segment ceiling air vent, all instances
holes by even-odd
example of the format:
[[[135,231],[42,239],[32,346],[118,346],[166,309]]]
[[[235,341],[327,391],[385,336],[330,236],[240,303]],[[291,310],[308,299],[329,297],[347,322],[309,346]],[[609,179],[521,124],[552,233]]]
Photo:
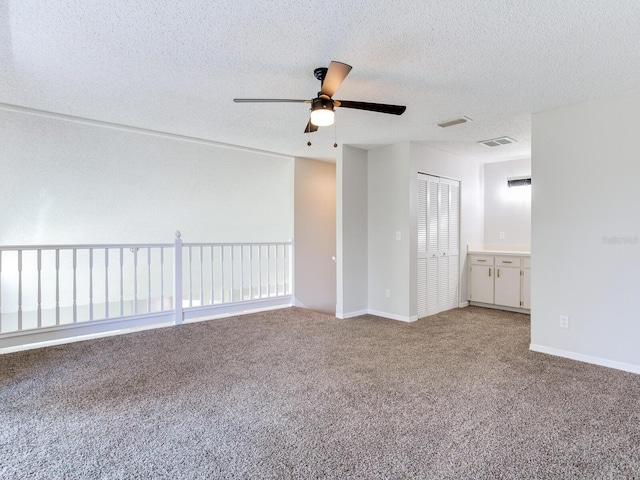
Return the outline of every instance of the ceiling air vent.
[[[438,123],[437,124],[439,127],[444,128],[450,127],[456,125],[465,123],[473,121],[470,118],[463,116],[460,117],[456,118],[445,121]]]
[[[495,147],[512,144],[517,142],[513,139],[505,136],[506,137],[501,137],[493,139],[486,140],[478,142],[479,143],[485,145],[489,147]]]

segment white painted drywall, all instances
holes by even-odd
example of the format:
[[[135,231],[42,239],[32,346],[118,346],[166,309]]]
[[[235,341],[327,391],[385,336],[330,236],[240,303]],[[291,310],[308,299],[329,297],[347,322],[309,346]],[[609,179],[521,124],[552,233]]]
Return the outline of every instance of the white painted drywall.
[[[488,249],[519,251],[530,251],[531,239],[531,194],[532,186],[507,187],[507,179],[512,177],[531,176],[531,159],[523,159],[484,164],[484,246]],[[500,239],[502,233],[504,238]]]
[[[0,109],[0,166],[2,186],[0,190],[0,244],[113,243],[140,242],[173,242],[175,230],[180,230],[185,242],[286,241],[293,237],[293,158],[221,147],[212,144],[62,119],[47,115]]]
[[[410,204],[408,171],[410,167],[409,142],[371,149],[368,154],[368,308],[380,315],[410,320],[410,298],[411,284],[409,260],[410,236]],[[396,239],[399,232],[400,240]],[[386,297],[387,289],[390,296]]]
[[[411,241],[410,252],[411,256],[410,265],[412,269],[410,277],[412,282],[411,316],[417,315],[416,291],[417,285],[417,214],[415,208],[417,202],[416,177],[418,172],[460,180],[460,303],[464,305],[468,298],[468,271],[466,257],[467,244],[476,245],[481,244],[484,237],[484,210],[483,187],[483,166],[473,159],[467,159],[435,149],[420,143],[410,143],[411,171],[407,173],[411,176]]]
[[[336,164],[300,158],[296,158],[294,166],[295,172],[294,197],[294,257],[295,305],[325,313],[336,314],[336,262],[331,258],[336,256]]]
[[[336,168],[336,211],[337,223],[336,227],[337,261],[337,293],[336,316],[340,318],[346,318],[368,312],[368,285],[367,278],[368,274],[367,199],[367,151],[348,146],[342,146],[337,155]]]
[[[640,91],[635,91],[621,96],[578,104],[536,114],[533,119],[532,175],[534,179],[532,206],[532,298],[531,336],[532,348],[640,372],[640,326],[637,301],[640,286],[640,218],[638,214],[640,163],[637,113],[640,109]],[[569,329],[559,327],[559,315],[569,316]]]

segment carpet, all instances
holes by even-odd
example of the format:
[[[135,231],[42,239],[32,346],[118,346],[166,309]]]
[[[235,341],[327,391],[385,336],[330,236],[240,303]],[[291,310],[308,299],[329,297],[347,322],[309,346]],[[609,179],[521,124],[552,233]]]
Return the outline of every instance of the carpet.
[[[369,315],[343,320],[297,307],[85,341],[0,356],[0,478],[69,479],[331,478],[342,479],[422,478],[426,479],[495,478],[640,478],[640,376],[529,351],[529,316],[468,306],[406,324]]]

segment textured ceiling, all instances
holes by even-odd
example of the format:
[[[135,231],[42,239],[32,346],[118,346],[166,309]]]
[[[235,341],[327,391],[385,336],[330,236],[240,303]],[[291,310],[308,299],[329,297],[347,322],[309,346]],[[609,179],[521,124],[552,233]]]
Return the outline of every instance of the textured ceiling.
[[[334,133],[339,143],[366,147],[403,141],[418,141],[484,162],[526,157],[530,154],[530,113],[640,88],[640,0],[560,0],[442,1],[351,0],[304,2],[289,0],[177,1],[0,0],[0,103],[161,131],[290,155],[324,159],[335,158]],[[327,66],[332,59],[354,66],[334,98],[407,105],[406,114],[398,116],[338,108],[336,129],[326,127],[313,134],[311,148],[303,131],[308,117],[307,104],[233,104],[233,97],[313,98],[321,85],[313,76],[314,67]],[[493,149],[476,143],[481,140],[507,135],[519,143]],[[435,123],[461,115],[469,116],[474,122],[441,130]]]

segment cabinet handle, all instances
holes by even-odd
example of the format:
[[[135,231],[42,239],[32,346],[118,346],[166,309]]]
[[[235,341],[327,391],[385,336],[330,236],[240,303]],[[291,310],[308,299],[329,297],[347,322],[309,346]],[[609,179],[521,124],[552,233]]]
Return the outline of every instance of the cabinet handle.
[[[487,261],[483,259],[479,259],[476,261],[481,262],[485,262]]]
[[[499,278],[499,269],[497,269],[497,278]]]
[[[510,264],[514,262],[510,261],[502,261],[502,263],[506,264]]]
[[[491,277],[491,269],[492,268],[488,269],[488,276]]]

